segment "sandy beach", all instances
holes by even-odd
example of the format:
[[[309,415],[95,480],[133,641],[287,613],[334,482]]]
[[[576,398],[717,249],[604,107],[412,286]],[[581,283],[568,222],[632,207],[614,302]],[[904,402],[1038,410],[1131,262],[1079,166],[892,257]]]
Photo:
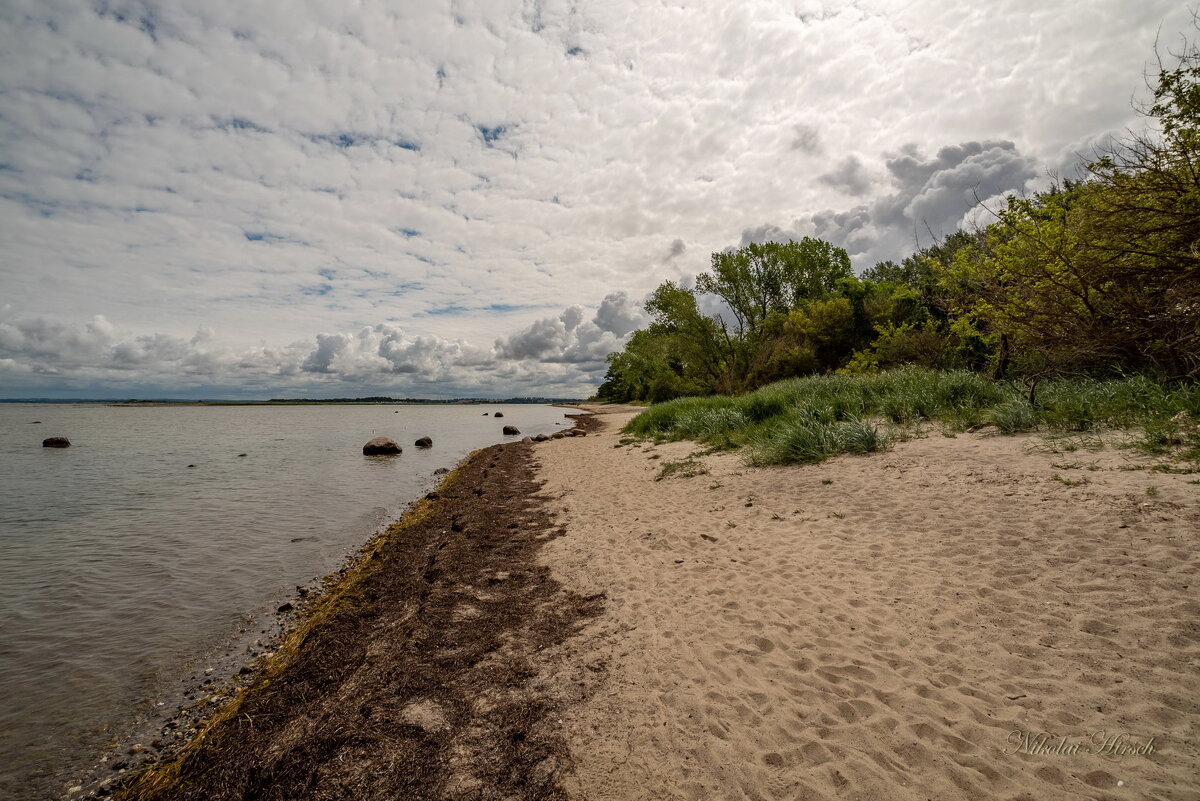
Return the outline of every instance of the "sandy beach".
[[[693,443],[622,445],[618,430],[634,412],[601,408],[601,430],[590,437],[543,444],[536,449],[545,493],[565,532],[540,553],[555,578],[576,594],[607,593],[606,610],[568,643],[544,680],[583,699],[566,712],[564,734],[574,770],[564,777],[569,797],[591,801],[690,799],[1200,799],[1200,490],[1194,476],[1149,472],[1149,462],[1122,450],[1054,452],[1037,436],[940,435],[936,428],[881,455],[839,457],[815,466],[749,469],[735,453],[698,456],[704,474],[655,480],[664,466],[701,450]]]
[[[735,453],[703,453],[695,443],[639,443],[619,433],[635,409],[598,406],[578,423],[589,435],[492,447],[475,453],[313,600],[250,683],[199,729],[202,734],[115,793],[118,799],[437,799],[447,801],[619,801],[821,799],[1198,799],[1200,790],[1200,605],[1197,588],[1200,498],[1193,474],[1152,472],[1149,461],[1118,449],[1055,451],[1039,436],[942,435],[934,428],[879,455],[838,457],[814,466],[750,468]]]

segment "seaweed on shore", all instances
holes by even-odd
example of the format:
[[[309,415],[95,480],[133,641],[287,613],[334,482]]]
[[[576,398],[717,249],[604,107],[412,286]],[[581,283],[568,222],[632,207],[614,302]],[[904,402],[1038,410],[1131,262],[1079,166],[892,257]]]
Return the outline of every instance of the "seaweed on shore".
[[[195,738],[173,756],[128,779],[115,795],[117,801],[255,799],[522,799],[564,799],[560,780],[570,762],[553,714],[561,702],[535,683],[543,651],[562,642],[602,608],[603,596],[583,597],[563,589],[535,559],[540,545],[563,532],[550,519],[533,473],[533,446],[512,444],[477,451],[403,518],[367,545],[356,563],[314,603],[265,664],[255,681],[211,717]]]

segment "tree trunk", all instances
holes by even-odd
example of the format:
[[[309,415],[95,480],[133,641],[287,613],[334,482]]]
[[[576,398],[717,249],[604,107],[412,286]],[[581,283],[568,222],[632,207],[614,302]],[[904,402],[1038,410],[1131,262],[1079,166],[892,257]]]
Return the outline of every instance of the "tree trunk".
[[[993,380],[1003,380],[1007,371],[1010,359],[1009,339],[1007,333],[1001,333],[1000,336],[998,362],[993,375]]]

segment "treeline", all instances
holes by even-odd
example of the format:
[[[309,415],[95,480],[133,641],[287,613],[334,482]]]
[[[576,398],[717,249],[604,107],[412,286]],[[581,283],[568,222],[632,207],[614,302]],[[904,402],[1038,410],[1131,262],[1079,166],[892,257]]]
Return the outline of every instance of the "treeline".
[[[823,373],[868,373],[907,364],[940,369],[962,369],[1025,381],[1032,395],[1040,378],[1066,374],[1099,376],[1139,373],[1170,381],[1195,382],[1200,373],[1200,53],[1191,44],[1173,65],[1160,67],[1151,102],[1142,110],[1157,130],[1119,140],[1081,169],[1081,179],[1056,181],[1049,190],[1030,197],[1010,197],[985,228],[957,233],[898,262],[880,262],[856,278],[845,250],[816,239],[756,245],[712,255],[710,268],[690,288],[664,281],[645,303],[652,324],[634,333],[623,351],[609,355],[609,370],[597,396],[612,401],[662,401],[681,396],[742,393],[781,379]]]

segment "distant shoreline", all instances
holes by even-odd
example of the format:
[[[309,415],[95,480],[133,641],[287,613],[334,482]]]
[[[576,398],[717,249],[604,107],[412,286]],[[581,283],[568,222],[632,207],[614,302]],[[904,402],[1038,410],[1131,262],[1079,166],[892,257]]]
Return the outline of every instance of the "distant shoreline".
[[[557,398],[518,398],[488,399],[480,398],[439,400],[435,399],[393,399],[389,398],[337,399],[298,399],[232,400],[209,399],[197,400],[180,400],[168,399],[160,400],[68,399],[30,398],[26,399],[0,399],[0,404],[61,405],[99,405],[119,407],[210,406],[287,406],[320,405],[369,406],[404,405],[575,405],[587,402],[583,399]]]

